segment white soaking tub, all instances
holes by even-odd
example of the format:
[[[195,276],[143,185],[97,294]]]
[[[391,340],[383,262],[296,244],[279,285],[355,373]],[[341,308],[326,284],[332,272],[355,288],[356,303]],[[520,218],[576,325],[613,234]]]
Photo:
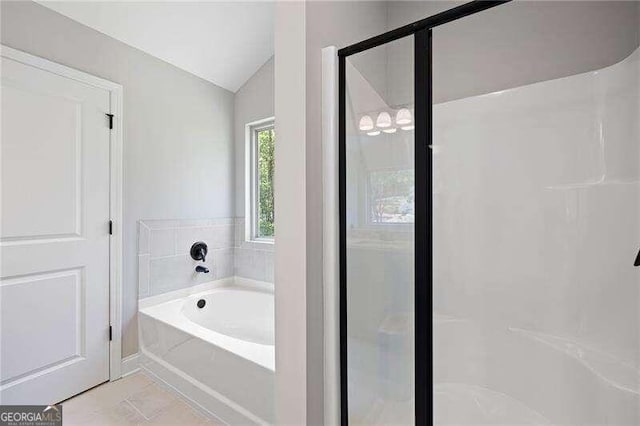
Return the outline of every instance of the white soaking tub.
[[[216,281],[185,290],[170,293],[141,300],[139,312],[140,342],[142,358],[142,367],[224,422],[231,424],[270,424],[274,422],[274,399],[273,394],[275,363],[274,334],[274,306],[272,284],[236,278]]]

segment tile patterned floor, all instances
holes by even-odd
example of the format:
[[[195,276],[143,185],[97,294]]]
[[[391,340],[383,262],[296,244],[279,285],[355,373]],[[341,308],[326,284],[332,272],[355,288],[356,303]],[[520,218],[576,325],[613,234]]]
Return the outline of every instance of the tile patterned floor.
[[[81,425],[85,426],[94,425],[100,426],[123,425],[178,425],[182,426],[193,425],[223,425],[217,423],[198,412],[173,393],[155,383],[143,372],[137,372],[122,379],[101,385],[68,400],[63,403],[63,422],[65,426]]]

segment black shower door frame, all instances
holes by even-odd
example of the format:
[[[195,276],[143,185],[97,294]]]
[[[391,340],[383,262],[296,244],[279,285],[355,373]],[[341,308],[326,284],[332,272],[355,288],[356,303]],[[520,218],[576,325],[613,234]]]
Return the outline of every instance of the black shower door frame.
[[[339,257],[340,371],[340,396],[341,426],[348,426],[347,339],[347,299],[346,208],[346,58],[350,56],[408,36],[414,35],[414,78],[415,126],[414,133],[415,189],[414,260],[415,359],[422,362],[415,362],[415,425],[433,425],[433,322],[432,318],[433,284],[433,249],[431,235],[433,210],[432,199],[432,153],[430,148],[433,136],[432,115],[433,102],[432,95],[432,28],[504,4],[508,1],[473,1],[421,20],[346,47],[339,50],[338,91],[339,119]]]

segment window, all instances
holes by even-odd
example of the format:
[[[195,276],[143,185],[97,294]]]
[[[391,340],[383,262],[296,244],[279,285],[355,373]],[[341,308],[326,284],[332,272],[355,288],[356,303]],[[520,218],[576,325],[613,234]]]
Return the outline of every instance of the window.
[[[377,224],[414,223],[414,169],[397,169],[395,170],[386,170],[372,171],[369,173],[368,190],[368,221],[372,224]]]
[[[269,119],[247,125],[248,158],[247,167],[249,171],[247,193],[249,197],[247,203],[249,208],[247,216],[247,231],[249,240],[269,242],[273,241],[275,235],[274,226],[275,211],[274,206],[274,192],[273,188],[275,135],[274,120]]]

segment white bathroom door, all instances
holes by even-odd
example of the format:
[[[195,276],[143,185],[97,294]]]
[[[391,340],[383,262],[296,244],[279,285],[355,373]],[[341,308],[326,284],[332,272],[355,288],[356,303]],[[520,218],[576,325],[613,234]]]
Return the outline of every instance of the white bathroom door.
[[[0,404],[49,404],[61,401],[109,379],[109,270],[110,137],[109,120],[105,114],[110,112],[110,91],[16,60],[2,57],[1,96],[2,126],[1,130],[0,325]]]

